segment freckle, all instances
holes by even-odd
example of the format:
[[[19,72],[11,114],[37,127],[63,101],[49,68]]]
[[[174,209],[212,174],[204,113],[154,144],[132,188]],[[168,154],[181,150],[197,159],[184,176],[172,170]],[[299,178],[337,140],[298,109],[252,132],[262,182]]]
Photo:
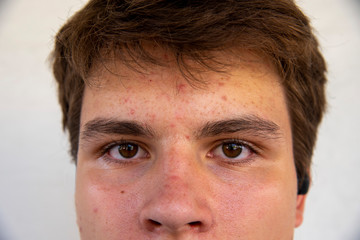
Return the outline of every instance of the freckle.
[[[150,79],[149,78],[149,82],[152,82],[154,80]]]
[[[227,97],[224,95],[223,94],[222,99],[225,101],[227,101]]]
[[[123,190],[122,189],[121,194],[124,194],[126,192]]]
[[[95,213],[99,212],[98,211],[98,208],[94,208],[93,211]]]

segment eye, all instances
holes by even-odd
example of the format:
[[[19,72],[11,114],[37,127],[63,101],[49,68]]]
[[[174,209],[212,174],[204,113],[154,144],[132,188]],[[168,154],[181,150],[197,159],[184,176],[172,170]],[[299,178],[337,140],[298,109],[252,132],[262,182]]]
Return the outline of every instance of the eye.
[[[249,145],[242,142],[234,141],[230,141],[228,142],[224,142],[215,148],[210,153],[211,157],[216,158],[227,159],[231,161],[240,161],[238,162],[249,160],[249,159],[254,153],[255,152],[252,147],[249,146]]]
[[[112,146],[108,149],[107,153],[112,159],[117,160],[127,160],[134,159],[145,158],[149,155],[148,154],[144,149],[137,144],[129,142],[123,142],[125,143],[117,144]]]

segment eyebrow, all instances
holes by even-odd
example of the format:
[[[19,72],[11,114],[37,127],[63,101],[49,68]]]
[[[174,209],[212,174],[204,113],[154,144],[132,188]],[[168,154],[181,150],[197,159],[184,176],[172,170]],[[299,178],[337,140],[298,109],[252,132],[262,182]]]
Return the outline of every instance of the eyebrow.
[[[84,127],[80,134],[82,140],[88,141],[92,139],[96,138],[100,135],[128,135],[146,137],[150,137],[148,138],[154,137],[154,133],[151,128],[147,125],[141,124],[135,121],[124,121],[112,119],[98,118],[86,123]]]
[[[207,122],[200,130],[195,133],[196,138],[198,139],[217,136],[223,134],[228,134],[240,132],[264,138],[274,139],[279,137],[280,133],[280,127],[272,121],[263,119],[254,115],[247,116],[234,119],[223,120],[212,122]],[[125,121],[113,119],[97,118],[86,123],[83,130],[81,131],[80,136],[83,141],[90,141],[102,135],[127,135],[151,138],[155,136],[154,132],[150,126],[134,121]]]
[[[274,139],[279,137],[281,132],[280,131],[280,127],[275,123],[269,120],[264,119],[254,115],[249,115],[249,116],[233,119],[223,120],[212,122],[206,123],[204,127],[197,133],[197,138],[213,137],[222,134],[229,134],[233,133],[240,132],[264,138],[269,138]]]

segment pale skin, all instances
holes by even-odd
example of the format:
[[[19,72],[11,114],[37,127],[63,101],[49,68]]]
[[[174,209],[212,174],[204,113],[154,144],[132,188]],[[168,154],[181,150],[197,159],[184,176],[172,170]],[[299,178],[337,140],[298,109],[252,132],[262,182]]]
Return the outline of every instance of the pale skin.
[[[207,239],[288,240],[293,239],[294,228],[302,223],[305,195],[297,195],[296,173],[293,156],[291,128],[284,94],[278,74],[267,62],[258,58],[256,62],[236,65],[225,74],[207,71],[200,76],[207,81],[206,88],[195,88],[189,85],[175,67],[151,67],[151,71],[142,74],[129,70],[119,62],[113,66],[114,70],[121,70],[121,77],[100,67],[92,72],[91,77],[100,81],[85,88],[82,109],[76,181],[76,206],[81,239],[85,240],[96,239],[116,240],[121,239]]]

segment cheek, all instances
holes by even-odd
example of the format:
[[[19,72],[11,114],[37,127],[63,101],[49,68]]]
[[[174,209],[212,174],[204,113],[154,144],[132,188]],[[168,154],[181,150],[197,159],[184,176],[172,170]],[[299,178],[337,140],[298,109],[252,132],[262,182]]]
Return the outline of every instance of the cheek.
[[[224,184],[218,187],[216,197],[214,202],[216,205],[216,211],[218,214],[218,222],[222,222],[228,232],[232,232],[244,235],[249,234],[255,239],[274,239],[270,236],[282,236],[291,236],[295,218],[296,198],[295,194],[289,194],[289,188],[280,181],[273,180],[265,179],[245,179],[237,184]]]
[[[136,222],[137,216],[138,196],[131,191],[129,186],[119,184],[111,183],[111,179],[101,174],[98,175],[94,173],[89,174],[77,173],[76,188],[76,192],[75,196],[76,200],[76,206],[78,226],[83,239],[92,239],[97,235],[99,239],[110,239],[111,237],[105,234],[118,234],[122,232],[131,232],[131,228],[136,226],[126,224],[129,222]]]

